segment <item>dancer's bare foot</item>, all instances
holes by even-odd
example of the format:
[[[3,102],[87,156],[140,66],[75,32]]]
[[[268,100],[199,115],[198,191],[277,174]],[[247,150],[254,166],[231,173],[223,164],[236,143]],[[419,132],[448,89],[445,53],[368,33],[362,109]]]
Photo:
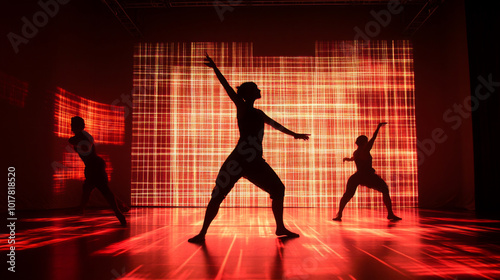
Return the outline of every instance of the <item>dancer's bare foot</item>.
[[[387,218],[389,220],[394,221],[398,221],[403,219],[393,214],[392,215],[388,215]]]
[[[188,238],[188,242],[193,243],[198,243],[196,244],[204,243],[205,241],[205,235],[199,234],[195,236],[189,239]]]
[[[342,216],[340,215],[338,215],[331,220],[335,221],[342,221]]]
[[[290,238],[295,238],[300,237],[300,235],[296,233],[292,232],[285,228],[283,229],[277,229],[276,231],[276,235],[279,236],[284,236]]]

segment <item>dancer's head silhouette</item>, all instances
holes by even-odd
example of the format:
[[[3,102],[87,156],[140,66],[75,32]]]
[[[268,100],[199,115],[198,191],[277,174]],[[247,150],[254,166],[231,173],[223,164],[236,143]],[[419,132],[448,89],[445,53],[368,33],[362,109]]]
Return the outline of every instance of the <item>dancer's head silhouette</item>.
[[[253,102],[257,99],[261,99],[261,91],[258,87],[254,82],[246,82],[237,87],[237,94],[243,98],[245,102]]]
[[[360,135],[356,140],[356,142],[355,142],[357,146],[361,148],[361,147],[365,146],[368,142],[368,137],[364,135]]]
[[[85,126],[85,122],[84,122],[83,118],[82,118],[78,116],[75,116],[71,118],[71,131],[75,133],[77,133],[84,130]]]

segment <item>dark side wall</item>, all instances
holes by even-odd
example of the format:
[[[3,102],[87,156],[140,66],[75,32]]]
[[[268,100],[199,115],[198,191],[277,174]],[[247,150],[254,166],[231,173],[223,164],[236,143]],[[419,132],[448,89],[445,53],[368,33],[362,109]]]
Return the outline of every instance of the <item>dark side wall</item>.
[[[17,182],[16,209],[47,209],[72,207],[78,205],[81,193],[81,182],[69,182],[65,192],[56,195],[53,186],[54,163],[63,161],[62,155],[66,150],[68,144],[66,140],[55,137],[54,130],[54,105],[53,94],[48,92],[59,87],[82,97],[106,104],[111,104],[123,94],[129,93],[132,88],[132,60],[133,42],[104,5],[98,1],[84,1],[74,0],[64,5],[59,5],[58,12],[43,25],[37,29],[27,43],[19,45],[17,53],[6,36],[11,32],[22,36],[23,16],[32,22],[34,15],[43,10],[37,1],[11,1],[1,4],[0,47],[0,71],[28,83],[29,90],[24,108],[11,106],[1,99],[1,131],[8,132],[2,139],[1,169],[6,171],[8,166],[16,167]],[[130,190],[130,130],[131,116],[127,122],[126,144],[118,147],[100,146],[98,152],[109,154],[114,170],[111,179],[110,186],[117,196],[128,202]],[[104,199],[95,191],[92,205],[105,205]]]
[[[474,209],[474,181],[471,115],[466,103],[470,94],[470,89],[468,66],[468,56],[465,15],[464,1],[446,1],[442,5],[424,26],[413,37],[414,47],[416,96],[416,112],[419,161],[419,197],[420,207],[427,208]]]
[[[19,207],[30,209],[70,207],[77,204],[80,190],[76,185],[61,199],[53,200],[50,164],[64,147],[53,137],[50,106],[42,106],[40,102],[50,102],[45,89],[58,86],[82,97],[109,104],[132,90],[133,46],[138,41],[131,39],[102,2],[95,0],[73,0],[61,6],[59,12],[47,22],[27,44],[21,44],[16,55],[6,36],[9,32],[20,33],[23,24],[22,17],[31,18],[40,8],[36,1],[19,1],[3,5],[0,30],[4,37],[0,41],[0,71],[26,81],[31,85],[26,108],[20,109],[1,103],[2,130],[11,132],[2,141],[2,146],[11,147],[2,154],[2,168],[17,164],[19,175]],[[442,128],[447,136],[446,142],[437,144],[432,154],[420,153],[424,158],[419,166],[419,178],[420,206],[429,208],[448,207],[473,208],[472,138],[470,119],[464,119],[458,130],[450,128],[451,123],[443,119],[443,113],[455,103],[462,103],[469,87],[464,9],[462,1],[447,1],[445,6],[414,36],[417,121],[417,133],[419,141],[423,142],[431,136],[434,128]],[[345,7],[334,6],[312,7],[237,7],[224,13],[222,20],[214,7],[138,10],[133,14],[144,35],[141,41],[151,42],[182,41],[252,41],[256,55],[313,55],[315,40],[345,40],[362,39],[353,28],[364,30],[367,25],[376,23],[374,13],[380,14],[389,9],[385,6]],[[111,189],[127,200],[130,183],[131,116],[126,119],[126,145],[109,151],[118,175],[112,179]],[[392,13],[380,29],[373,32],[369,39],[409,39],[400,36],[405,21],[414,11],[409,7],[399,14]]]
[[[481,216],[500,218],[500,204],[497,200],[500,196],[500,147],[497,140],[500,133],[500,26],[500,19],[498,15],[500,11],[500,3],[496,1],[473,1],[467,0],[466,5],[469,57],[471,86],[470,84],[474,143],[475,190],[477,211]]]

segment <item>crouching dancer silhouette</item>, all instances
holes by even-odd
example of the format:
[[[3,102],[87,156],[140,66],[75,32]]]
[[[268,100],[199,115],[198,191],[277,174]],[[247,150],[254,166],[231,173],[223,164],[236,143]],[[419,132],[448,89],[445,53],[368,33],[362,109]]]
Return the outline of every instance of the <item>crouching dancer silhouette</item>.
[[[108,186],[108,178],[105,169],[105,162],[102,158],[98,156],[95,150],[94,139],[89,133],[84,130],[85,126],[84,120],[80,116],[71,117],[71,129],[76,136],[69,138],[69,142],[85,164],[85,180],[83,186],[83,191],[81,201],[80,210],[83,214],[84,207],[88,203],[92,190],[97,187],[110,205],[122,226],[126,226],[126,220],[118,206],[115,197]]]
[[[377,175],[372,167],[372,158],[370,151],[372,148],[375,140],[381,127],[388,123],[379,123],[379,124],[371,139],[368,141],[367,136],[362,135],[357,138],[355,143],[358,147],[351,158],[344,158],[343,161],[354,161],[356,165],[357,171],[348,180],[346,190],[340,201],[338,212],[336,216],[333,220],[337,221],[341,221],[344,208],[354,195],[357,189],[358,185],[363,185],[369,188],[375,189],[383,194],[383,201],[387,209],[388,213],[387,219],[395,221],[402,219],[393,213],[391,200],[388,187],[385,181],[378,175]]]
[[[296,233],[289,231],[285,226],[283,220],[283,203],[285,187],[280,179],[274,171],[262,157],[262,143],[265,123],[282,132],[292,136],[296,139],[309,140],[309,134],[298,134],[291,131],[276,122],[259,109],[254,108],[254,102],[261,97],[260,90],[254,82],[243,83],[235,92],[221,73],[211,58],[207,54],[205,64],[213,70],[230,98],[237,107],[237,120],[240,136],[238,143],[233,151],[222,165],[216,180],[216,185],[213,190],[211,199],[207,207],[203,225],[199,234],[187,240],[192,243],[199,243],[204,241],[208,228],[218,212],[220,205],[239,179],[243,177],[271,195],[272,203],[272,209],[277,226],[276,235],[290,237],[300,237]]]

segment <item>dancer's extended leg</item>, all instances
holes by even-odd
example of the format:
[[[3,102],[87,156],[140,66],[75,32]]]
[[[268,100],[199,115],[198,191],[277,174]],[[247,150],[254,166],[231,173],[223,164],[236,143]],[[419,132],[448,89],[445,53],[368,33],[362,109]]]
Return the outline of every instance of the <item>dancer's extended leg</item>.
[[[220,206],[220,205],[224,199],[224,196],[213,196],[207,206],[203,226],[199,234],[189,239],[188,241],[192,243],[199,243],[204,241],[205,240],[205,236],[210,225],[218,213]]]
[[[188,238],[188,242],[195,243],[201,243],[205,241],[205,236],[209,227],[211,223],[217,215],[221,204],[227,195],[232,189],[236,183],[242,176],[242,170],[237,168],[240,165],[234,165],[238,163],[230,155],[226,160],[221,167],[218,175],[216,181],[216,185],[212,192],[211,199],[208,204],[206,209],[204,221],[203,226],[199,234],[189,239]],[[229,172],[228,170],[234,171],[235,170],[240,172]]]
[[[299,237],[300,235],[296,233],[289,231],[285,226],[283,220],[283,198],[279,198],[281,199],[273,199],[272,202],[272,208],[273,214],[275,218],[277,227],[276,232],[275,232],[277,236],[296,237]]]
[[[386,193],[384,190],[383,195],[383,201],[387,209],[388,213],[387,219],[395,221],[400,220],[401,220],[401,218],[395,215],[392,208],[392,202],[388,190]]]
[[[122,226],[126,226],[126,221],[125,217],[122,213],[118,207],[115,197],[111,190],[109,188],[107,184],[107,182],[103,182],[101,186],[97,187],[101,192],[113,210],[120,223]]]
[[[341,199],[339,204],[339,208],[336,216],[331,220],[337,221],[341,221],[342,219],[343,211],[348,202],[351,200],[355,193],[359,184],[358,180],[358,176],[354,173],[348,180],[345,193]]]

